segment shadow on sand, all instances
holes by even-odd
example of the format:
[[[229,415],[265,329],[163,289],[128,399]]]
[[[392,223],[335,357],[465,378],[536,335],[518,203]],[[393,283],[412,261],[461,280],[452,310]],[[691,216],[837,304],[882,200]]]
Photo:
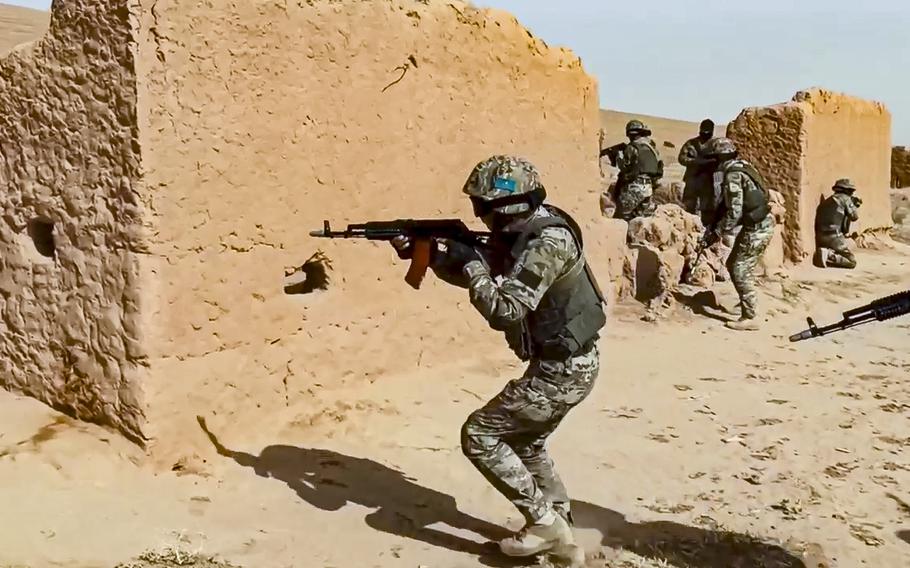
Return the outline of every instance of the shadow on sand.
[[[401,472],[368,459],[349,456],[329,450],[280,445],[267,446],[258,456],[226,448],[207,427],[203,418],[198,417],[199,423],[219,454],[232,459],[241,466],[252,468],[257,475],[282,481],[307,503],[324,511],[338,511],[351,502],[375,510],[364,518],[366,524],[375,530],[416,540],[435,546],[476,556],[483,565],[500,568],[527,565],[533,562],[502,558],[493,542],[482,543],[430,528],[432,524],[441,523],[457,529],[466,530],[492,541],[510,534],[504,528],[459,511],[453,497],[418,484]],[[628,523],[622,514],[586,502],[573,502],[573,514],[578,529],[595,529],[604,535],[602,545],[614,548],[620,547],[656,561],[663,560],[670,566],[682,568],[807,568],[803,562],[780,547],[762,542],[745,535],[715,531],[666,522]]]
[[[725,312],[723,307],[719,303],[714,292],[710,290],[703,290],[690,294],[685,293],[682,291],[675,291],[674,296],[677,301],[687,307],[695,314],[717,320],[723,322],[731,321],[735,318],[730,314]]]
[[[622,514],[590,503],[573,500],[572,507],[577,527],[595,529],[603,535],[602,546],[615,549],[621,548],[666,566],[681,568],[817,568],[814,564],[807,566],[802,559],[778,545],[764,542],[756,538],[745,534],[695,527],[669,521],[657,521],[637,523],[628,522]]]

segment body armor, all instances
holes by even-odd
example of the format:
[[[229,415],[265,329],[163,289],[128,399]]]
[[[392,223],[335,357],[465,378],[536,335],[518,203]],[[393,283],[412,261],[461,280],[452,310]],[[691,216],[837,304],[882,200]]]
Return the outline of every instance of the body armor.
[[[623,172],[623,179],[630,181],[642,176],[646,176],[652,179],[658,178],[663,175],[663,168],[656,150],[645,140],[639,139],[629,143],[629,146],[634,146],[637,151],[637,159],[635,165],[628,171]]]
[[[530,313],[521,330],[524,358],[539,358],[555,360],[564,360],[591,347],[599,336],[599,332],[606,322],[604,307],[605,300],[593,273],[584,257],[582,236],[579,226],[566,212],[549,205],[543,205],[552,216],[533,219],[523,226],[520,232],[513,234],[516,240],[511,250],[511,262],[517,261],[529,241],[539,236],[544,229],[550,227],[565,227],[572,234],[580,255],[571,267],[551,285],[542,298],[536,310]],[[508,342],[517,351],[514,338]]]
[[[725,177],[728,173],[739,172],[750,178],[752,185],[744,185],[742,220],[744,226],[756,225],[762,221],[771,213],[769,193],[762,177],[752,165],[742,160],[734,160],[723,166],[722,170]]]
[[[850,199],[849,196],[842,194],[834,194],[823,201],[818,208],[816,215],[815,228],[817,233],[828,235],[845,234],[849,233],[850,221],[846,214],[846,209],[840,200],[845,198]]]

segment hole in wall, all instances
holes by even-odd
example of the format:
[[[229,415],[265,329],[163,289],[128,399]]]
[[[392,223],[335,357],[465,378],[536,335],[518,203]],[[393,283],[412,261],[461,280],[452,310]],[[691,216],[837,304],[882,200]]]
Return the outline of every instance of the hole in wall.
[[[328,290],[329,280],[328,272],[332,270],[331,261],[322,251],[316,251],[302,266],[290,270],[286,277],[284,289],[285,293],[291,295],[308,294],[318,290]]]
[[[42,256],[46,258],[55,258],[56,254],[56,245],[54,237],[54,223],[45,219],[32,219],[27,226],[27,232],[37,252]]]

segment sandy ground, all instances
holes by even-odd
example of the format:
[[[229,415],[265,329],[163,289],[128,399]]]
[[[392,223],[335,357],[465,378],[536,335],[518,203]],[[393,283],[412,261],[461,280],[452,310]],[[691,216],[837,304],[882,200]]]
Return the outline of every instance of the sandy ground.
[[[29,9],[0,3],[0,56],[2,56],[20,44],[33,41],[40,37],[48,27],[50,18],[50,12]]]
[[[640,305],[616,305],[603,344],[603,369],[596,390],[553,437],[550,448],[575,499],[579,534],[594,566],[664,566],[718,568],[749,566],[901,567],[910,565],[910,401],[908,338],[910,318],[869,325],[828,337],[791,345],[786,336],[804,328],[807,314],[826,324],[848,309],[909,286],[910,246],[860,254],[861,268],[848,272],[799,267],[787,280],[766,282],[762,301],[770,319],[761,332],[740,335],[723,328],[710,291],[685,300],[698,314],[681,305],[669,322],[644,323]],[[261,429],[238,428],[205,408],[185,409],[204,419],[188,437],[211,436],[210,448],[196,462],[157,467],[134,447],[102,429],[74,422],[29,399],[0,394],[0,498],[4,511],[0,542],[0,566],[109,568],[150,551],[172,560],[157,563],[153,553],[134,566],[192,565],[181,553],[210,554],[245,567],[430,567],[509,566],[482,543],[520,524],[516,512],[483,481],[459,452],[458,431],[465,416],[521,370],[516,364],[509,376],[491,378],[475,360],[464,359],[447,369],[383,379],[355,392],[336,392],[338,399],[375,402],[314,426],[263,424]],[[720,284],[716,299],[730,307],[736,302],[730,284]]]

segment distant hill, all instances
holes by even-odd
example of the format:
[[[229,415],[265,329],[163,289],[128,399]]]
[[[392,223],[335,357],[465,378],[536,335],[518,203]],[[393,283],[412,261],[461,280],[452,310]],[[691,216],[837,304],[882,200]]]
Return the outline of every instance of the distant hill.
[[[677,164],[677,155],[685,141],[697,135],[699,123],[664,118],[641,114],[634,114],[609,110],[601,110],[601,122],[606,134],[605,145],[609,146],[627,140],[625,133],[625,126],[628,121],[635,119],[643,121],[652,131],[652,137],[658,145],[663,159],[667,166]],[[726,124],[717,124],[714,133],[719,136],[723,136],[726,131]]]
[[[0,56],[4,55],[18,45],[39,39],[44,33],[48,27],[50,18],[50,12],[14,6],[0,4]]]

